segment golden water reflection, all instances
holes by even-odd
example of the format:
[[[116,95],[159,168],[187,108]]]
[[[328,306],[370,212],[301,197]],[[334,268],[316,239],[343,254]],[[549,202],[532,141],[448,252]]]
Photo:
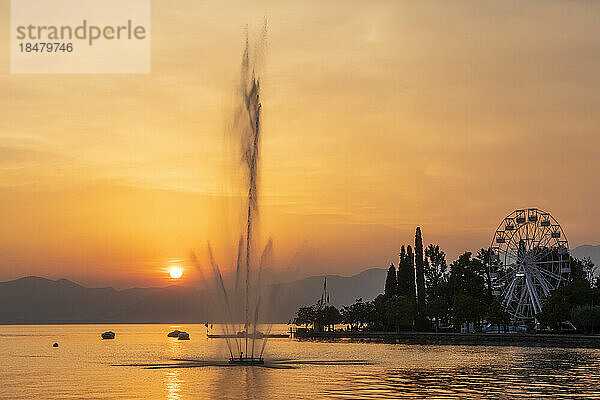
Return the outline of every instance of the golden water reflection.
[[[266,356],[268,363],[263,367],[232,367],[227,364],[228,352],[223,341],[208,339],[204,325],[181,325],[182,329],[190,333],[189,342],[167,337],[170,325],[140,325],[0,326],[0,399],[148,399],[310,399],[333,398],[337,399],[394,398],[484,399],[507,398],[598,399],[600,391],[600,351],[593,349],[561,349],[507,346],[426,346],[374,343],[297,341],[290,339],[269,340]],[[116,340],[102,341],[98,333],[110,329],[117,333]],[[55,341],[60,343],[60,348],[51,347]]]
[[[166,371],[167,372],[165,386],[167,394],[167,400],[177,400],[181,399],[181,387],[183,382],[180,377],[180,371],[176,369]]]

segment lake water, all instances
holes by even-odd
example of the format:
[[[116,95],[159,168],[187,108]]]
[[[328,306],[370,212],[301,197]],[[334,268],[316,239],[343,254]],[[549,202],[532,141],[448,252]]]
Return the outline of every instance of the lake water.
[[[64,325],[60,326],[0,326],[0,399],[281,399],[426,398],[446,399],[463,398],[600,398],[600,351],[588,349],[559,349],[524,347],[457,346],[429,346],[371,343],[297,341],[290,339],[271,339],[267,345],[266,358],[275,361],[271,366],[286,366],[290,368],[203,366],[199,364],[184,364],[187,368],[148,369],[140,366],[115,366],[115,364],[162,364],[175,363],[174,359],[184,359],[221,362],[229,357],[223,339],[207,339],[205,325]],[[191,341],[180,341],[165,336],[173,328],[190,332]],[[116,332],[116,340],[101,340],[100,333],[107,330]],[[281,363],[284,359],[309,361],[322,360],[326,363]],[[352,365],[335,360],[364,360],[369,362]],[[280,325],[276,330],[285,331],[288,326]],[[58,348],[51,347],[54,342],[60,343]]]

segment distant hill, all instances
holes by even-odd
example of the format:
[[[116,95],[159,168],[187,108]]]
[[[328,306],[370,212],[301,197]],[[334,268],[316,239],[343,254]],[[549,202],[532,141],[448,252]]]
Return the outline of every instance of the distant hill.
[[[102,288],[87,288],[65,279],[52,280],[32,276],[0,283],[0,324],[51,323],[93,323],[97,322],[128,323],[185,323],[223,320],[225,307],[216,300],[220,297],[215,294],[194,288],[178,286],[116,290],[110,287]],[[324,276],[315,276],[293,282],[271,285],[264,288],[265,298],[261,299],[264,317],[272,322],[286,322],[292,317],[299,306],[312,304],[322,296]],[[327,275],[327,286],[331,303],[337,306],[352,304],[358,297],[369,301],[383,291],[386,273],[386,269],[372,268],[350,277]]]
[[[300,306],[313,304],[320,299],[324,288],[324,276],[315,276],[288,283],[284,283],[271,286],[269,291],[271,299],[268,299],[266,313],[272,315],[275,320],[286,321],[292,317]],[[338,307],[342,305],[350,305],[360,298],[366,301],[371,300],[384,291],[387,269],[372,268],[350,277],[344,277],[336,275],[327,275],[327,287],[330,303]]]
[[[581,245],[571,250],[573,256],[580,259],[588,257],[592,260],[596,266],[600,269],[600,245]]]

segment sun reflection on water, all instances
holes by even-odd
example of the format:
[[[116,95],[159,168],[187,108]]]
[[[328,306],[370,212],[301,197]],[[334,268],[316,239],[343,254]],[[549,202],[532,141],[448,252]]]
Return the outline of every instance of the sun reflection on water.
[[[167,370],[165,382],[165,387],[167,394],[167,400],[177,400],[181,398],[181,389],[183,381],[180,377],[180,371],[176,369],[172,370]]]

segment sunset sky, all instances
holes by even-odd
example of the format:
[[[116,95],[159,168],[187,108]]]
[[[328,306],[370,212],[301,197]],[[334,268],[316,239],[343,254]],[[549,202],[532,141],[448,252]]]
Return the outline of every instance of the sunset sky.
[[[351,274],[395,261],[401,244],[413,241],[415,226],[421,225],[425,242],[439,243],[451,262],[460,252],[487,247],[499,220],[516,208],[538,207],[550,212],[563,225],[571,246],[600,243],[600,167],[598,161],[600,141],[600,1],[472,1],[456,2],[370,1],[230,2],[152,0],[152,73],[147,75],[10,75],[8,34],[0,37],[0,281],[31,275],[71,279],[86,285],[123,287],[171,284],[165,271],[170,259],[183,259],[184,278],[195,276],[187,260],[192,249],[206,262],[206,240],[213,242],[219,261],[228,268],[241,222],[239,193],[232,186],[232,161],[225,144],[244,41],[244,27],[248,23],[251,38],[258,35],[265,17],[268,21],[268,52],[262,84],[264,125],[260,183],[261,193],[261,241],[272,235],[275,252],[274,270],[293,270],[297,276],[326,273]],[[9,22],[9,1],[0,2],[0,19]]]

